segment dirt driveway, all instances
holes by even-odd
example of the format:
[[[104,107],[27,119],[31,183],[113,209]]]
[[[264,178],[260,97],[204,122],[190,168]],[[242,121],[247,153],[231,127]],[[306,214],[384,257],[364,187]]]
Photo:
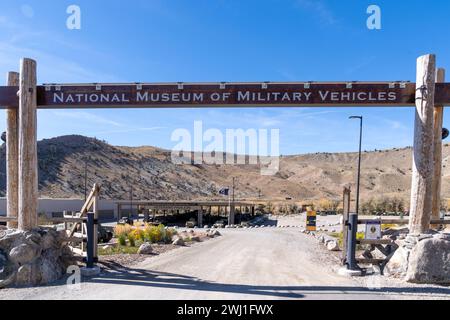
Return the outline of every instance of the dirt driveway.
[[[300,232],[298,227],[285,228],[231,229],[222,231],[223,236],[188,247],[183,247],[149,258],[129,269],[118,266],[111,266],[114,270],[104,272],[99,276],[82,283],[80,289],[75,289],[62,283],[42,288],[33,288],[0,290],[0,299],[183,299],[368,299],[384,299],[403,298],[417,292],[410,288],[379,288],[371,289],[359,280],[338,276],[334,270],[338,267],[336,258],[322,247],[315,239]],[[439,295],[450,297],[450,290],[443,290]]]

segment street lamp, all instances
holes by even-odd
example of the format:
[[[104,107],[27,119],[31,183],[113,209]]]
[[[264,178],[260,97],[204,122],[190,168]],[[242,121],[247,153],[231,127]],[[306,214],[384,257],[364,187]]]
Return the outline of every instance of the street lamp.
[[[350,116],[349,119],[359,119],[360,121],[360,129],[359,148],[358,168],[357,177],[357,186],[356,205],[356,213],[358,216],[359,212],[359,206],[360,188],[360,184],[361,164],[361,153],[362,137],[362,133],[363,117],[361,116]]]

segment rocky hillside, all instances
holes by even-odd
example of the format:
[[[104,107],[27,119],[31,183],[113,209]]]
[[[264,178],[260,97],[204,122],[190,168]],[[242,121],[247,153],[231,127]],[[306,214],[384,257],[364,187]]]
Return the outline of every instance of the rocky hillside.
[[[132,185],[134,199],[197,199],[220,198],[217,192],[221,187],[230,185],[232,177],[236,177],[236,194],[237,198],[258,199],[283,199],[289,196],[296,200],[327,198],[341,198],[343,185],[354,184],[357,161],[357,153],[321,153],[282,157],[280,163],[280,170],[275,176],[261,176],[258,165],[178,165],[171,162],[170,152],[153,147],[124,147],[112,146],[96,139],[80,136],[64,136],[38,141],[39,171],[39,188],[41,196],[50,197],[69,197],[80,198],[84,196],[84,179],[85,163],[87,163],[88,186],[95,182],[102,183],[102,198],[129,199]],[[384,196],[408,198],[411,174],[411,148],[366,152],[363,156],[362,173],[362,197],[367,199]],[[450,198],[450,162],[450,146],[444,146],[443,191],[444,197]],[[5,166],[5,145],[0,149],[0,194],[4,196],[6,183]]]

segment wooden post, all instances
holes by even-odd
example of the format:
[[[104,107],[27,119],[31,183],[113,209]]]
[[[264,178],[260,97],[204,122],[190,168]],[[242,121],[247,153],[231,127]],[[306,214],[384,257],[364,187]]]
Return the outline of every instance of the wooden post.
[[[432,207],[433,158],[434,147],[433,144],[433,122],[436,69],[436,59],[435,55],[425,55],[417,59],[416,101],[416,108],[413,155],[411,196],[410,211],[410,219],[409,230],[411,234],[419,234],[428,231],[430,223]]]
[[[18,214],[18,177],[19,171],[18,167],[19,163],[18,148],[19,139],[18,122],[18,112],[17,108],[11,108],[6,111],[7,130],[6,128],[6,168],[7,190],[7,217],[16,218],[17,220]],[[19,73],[13,72],[9,72],[7,76],[7,86],[19,86]],[[9,221],[7,224],[8,228],[18,228],[18,221]]]
[[[433,189],[432,210],[432,219],[435,220],[440,219],[441,195],[442,164],[442,134],[443,120],[444,106],[440,105],[436,105],[434,108],[434,154],[434,165],[433,184],[432,191]],[[441,83],[445,82],[445,69],[439,68],[436,75],[436,82]],[[438,228],[440,225],[432,225],[431,228]]]
[[[94,259],[98,259],[98,230],[99,210],[99,186],[96,184],[94,184],[95,194],[94,193],[93,210],[94,215],[93,234],[93,240],[94,244],[93,255]]]
[[[36,106],[37,102],[36,95],[36,61],[26,58],[21,60],[20,67],[19,100],[19,167],[18,210],[18,228],[21,230],[30,230],[37,226],[38,194],[38,173],[37,150],[37,115]]]

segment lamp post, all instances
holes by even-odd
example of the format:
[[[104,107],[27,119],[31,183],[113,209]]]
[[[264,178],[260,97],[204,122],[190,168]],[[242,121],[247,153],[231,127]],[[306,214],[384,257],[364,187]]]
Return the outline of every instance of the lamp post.
[[[359,151],[357,181],[356,211],[356,212],[349,215],[346,225],[348,229],[347,248],[346,256],[347,272],[353,272],[356,274],[360,274],[360,269],[357,263],[355,258],[356,252],[356,239],[358,224],[359,205],[360,187],[360,180],[361,158],[362,132],[362,128],[363,116],[352,116],[348,119],[360,119],[360,128]]]
[[[359,146],[359,150],[357,178],[357,186],[356,205],[356,213],[358,216],[359,212],[360,185],[361,165],[361,156],[362,138],[363,118],[362,116],[352,116],[348,118],[351,119],[359,119],[360,121],[360,129]]]

